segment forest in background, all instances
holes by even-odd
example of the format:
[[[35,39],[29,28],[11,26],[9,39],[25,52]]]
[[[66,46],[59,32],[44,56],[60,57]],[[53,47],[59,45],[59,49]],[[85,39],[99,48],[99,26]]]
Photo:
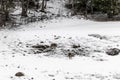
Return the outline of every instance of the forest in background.
[[[67,8],[69,10],[69,14],[71,14],[68,16],[75,16],[77,15],[84,16],[85,19],[92,19],[99,20],[100,18],[100,21],[115,20],[120,20],[120,15],[119,17],[120,11],[120,0],[66,0],[64,5],[63,6]],[[52,0],[0,0],[0,26],[4,26],[8,24],[8,25],[11,24],[12,26],[16,25],[17,22],[16,21],[15,17],[12,16],[18,16],[14,14],[11,14],[15,9],[19,7],[21,10],[21,14],[19,15],[20,19],[22,19],[20,18],[27,20],[25,21],[24,22],[28,21],[27,22],[27,23],[36,21],[36,16],[32,17],[32,19],[29,15],[28,17],[29,10],[32,10],[34,12],[43,13],[43,14],[39,14],[39,19],[37,15],[38,20],[40,20],[38,21],[51,18],[51,16],[46,16],[51,12],[47,12],[46,10],[47,6],[47,3],[50,3],[48,2]],[[60,17],[60,14],[58,14],[55,16]],[[54,15],[55,14],[52,14],[50,15]],[[68,17],[66,16],[65,16],[63,17]],[[103,18],[101,18],[102,15]],[[100,17],[98,17],[99,15]]]
[[[87,18],[88,15],[96,15],[94,14],[98,15],[101,15],[102,14],[106,15],[107,18],[113,20],[116,15],[117,17],[116,18],[119,16],[120,12],[120,0],[69,0],[68,4],[66,4],[66,6],[67,8],[72,10],[72,15],[83,15]]]
[[[6,23],[10,23],[14,24],[16,19],[15,20],[13,16],[17,16],[23,18],[29,17],[28,14],[28,10],[31,10],[35,12],[39,12],[37,11],[45,13],[45,10],[47,5],[47,1],[50,1],[48,0],[0,0],[0,26],[6,25]],[[16,7],[17,9],[19,7],[21,10],[21,14],[20,15],[12,14],[11,13],[15,11]],[[32,23],[32,20],[28,20],[31,21]]]

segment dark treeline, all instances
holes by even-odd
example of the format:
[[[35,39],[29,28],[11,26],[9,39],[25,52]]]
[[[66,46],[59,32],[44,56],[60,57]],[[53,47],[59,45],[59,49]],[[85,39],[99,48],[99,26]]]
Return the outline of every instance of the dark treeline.
[[[120,0],[65,0],[68,2],[64,5],[69,9],[70,9],[71,13],[71,15],[84,15],[85,18],[88,18],[88,15],[91,15],[98,14],[96,15],[105,14],[107,17],[108,18],[112,19],[114,16],[119,15],[120,11]],[[20,7],[21,15],[20,13],[21,18],[25,18],[30,16],[28,16],[28,12],[29,10],[36,11],[46,13],[45,8],[46,10],[47,4],[47,2],[50,0],[0,0],[0,26],[5,25],[6,25],[6,22],[12,21],[11,18],[12,20],[10,13],[14,12],[16,7]]]
[[[108,19],[109,18],[113,18],[113,16],[118,15],[120,12],[120,0],[69,0],[69,1],[66,5],[66,7],[72,10],[73,11],[73,15],[79,14],[83,14],[86,18],[88,14],[99,14],[97,15],[102,14],[107,14]]]

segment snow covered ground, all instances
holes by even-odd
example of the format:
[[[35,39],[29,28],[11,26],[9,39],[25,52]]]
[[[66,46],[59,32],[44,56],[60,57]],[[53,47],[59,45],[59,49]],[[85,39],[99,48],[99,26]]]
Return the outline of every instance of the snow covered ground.
[[[45,22],[38,22],[32,23],[18,27],[18,28],[2,30],[0,32],[0,80],[119,80],[120,78],[120,67],[119,69],[120,63],[119,64],[120,59],[120,55],[114,56],[110,56],[105,53],[107,49],[114,48],[120,48],[120,26],[119,28],[120,22],[96,22],[82,19],[72,18],[74,19],[69,19],[59,18],[61,19],[47,21]],[[35,49],[31,46],[38,45],[51,45],[52,43],[56,43],[57,47],[53,50],[40,53],[38,52],[35,53],[36,49]],[[67,54],[71,51],[77,49],[73,49],[72,45],[80,45],[80,49],[84,50],[79,53],[80,55],[76,55],[71,59],[68,58]],[[24,73],[24,76],[20,77],[15,76],[16,72],[20,72]],[[101,37],[90,36],[92,35],[100,35]],[[87,54],[86,56],[81,54]]]

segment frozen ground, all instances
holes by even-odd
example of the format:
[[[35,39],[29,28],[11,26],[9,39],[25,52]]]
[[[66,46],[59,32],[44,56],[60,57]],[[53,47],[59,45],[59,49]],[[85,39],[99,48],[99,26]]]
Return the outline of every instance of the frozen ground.
[[[18,28],[16,28],[8,30],[1,30],[0,33],[0,80],[119,80],[120,78],[120,67],[119,69],[120,63],[119,64],[120,59],[120,55],[114,56],[110,56],[105,53],[107,49],[114,48],[120,48],[120,22],[96,22],[92,21],[73,18],[74,19],[64,19],[52,20],[48,22],[38,22],[25,25]],[[51,50],[38,52],[37,51],[40,51],[35,49],[31,46],[38,45],[51,45],[52,43],[56,43],[57,47]],[[76,51],[78,51],[79,55],[75,55],[73,58],[69,59],[67,55],[71,50],[73,54],[75,50]],[[80,52],[80,54],[78,49],[74,49],[72,46],[74,45],[80,45],[79,49],[83,49],[84,50]],[[19,77],[14,75],[18,72],[23,72],[25,76]],[[101,37],[97,37],[93,35],[98,35]]]

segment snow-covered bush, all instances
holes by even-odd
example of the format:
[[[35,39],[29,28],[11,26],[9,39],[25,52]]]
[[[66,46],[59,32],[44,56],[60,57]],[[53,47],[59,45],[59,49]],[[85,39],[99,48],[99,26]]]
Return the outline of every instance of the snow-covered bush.
[[[34,49],[32,49],[34,52],[34,54],[44,53],[49,51],[50,50],[50,46],[48,45],[44,45],[38,44],[31,47]]]
[[[54,49],[57,48],[58,44],[57,46],[57,43],[51,43],[50,48]]]
[[[75,54],[73,53],[68,53],[68,55],[69,59],[73,59],[71,58],[75,56]]]
[[[108,37],[97,34],[88,34],[88,36],[89,36],[101,39],[108,39],[106,38]]]
[[[88,51],[90,51],[89,47],[86,47],[75,44],[72,44],[70,48],[64,47],[59,46],[57,43],[52,43],[49,45],[39,44],[32,46],[32,52],[33,50],[34,54],[46,53],[45,55],[50,55],[48,56],[53,55],[57,55],[69,57],[74,57],[75,55],[84,56],[89,56],[90,52]],[[62,44],[61,42],[61,44],[65,46],[65,44]]]
[[[106,54],[113,56],[115,56],[119,54],[120,53],[120,49],[116,48],[110,48],[112,49],[108,49],[106,52]]]

